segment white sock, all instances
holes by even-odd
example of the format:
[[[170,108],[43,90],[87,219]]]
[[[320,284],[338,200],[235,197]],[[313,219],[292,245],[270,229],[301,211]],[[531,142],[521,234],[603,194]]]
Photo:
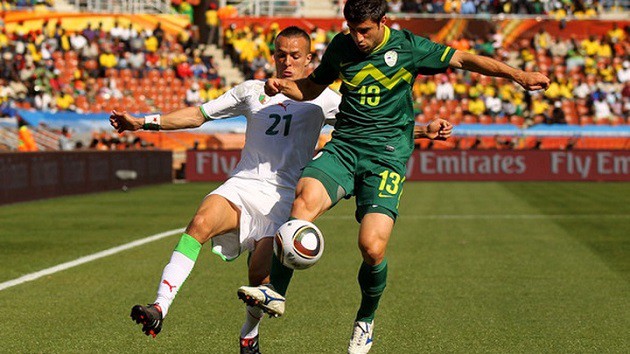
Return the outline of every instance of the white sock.
[[[194,267],[195,262],[178,251],[174,251],[169,263],[165,266],[160,283],[158,287],[157,296],[155,303],[159,304],[162,311],[162,316],[165,317],[172,302],[183,284]]]
[[[263,312],[261,308],[255,306],[251,306],[247,305],[246,308],[246,319],[241,330],[241,335],[240,333],[241,338],[252,338],[259,334],[258,333],[259,324],[263,316]]]

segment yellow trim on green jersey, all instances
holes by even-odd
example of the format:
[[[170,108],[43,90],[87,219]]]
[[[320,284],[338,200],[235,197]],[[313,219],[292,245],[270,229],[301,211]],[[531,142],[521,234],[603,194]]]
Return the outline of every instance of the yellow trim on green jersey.
[[[385,26],[385,31],[383,39],[381,43],[376,47],[374,49],[371,53],[375,53],[381,49],[388,41],[390,37],[390,28],[387,26]]]
[[[410,84],[413,82],[413,75],[403,67],[398,70],[391,79],[384,74],[371,63],[362,68],[349,82],[340,72],[340,76],[343,82],[353,90],[361,84],[366,77],[371,76],[383,86],[390,90],[398,84],[402,80]]]
[[[451,49],[451,47],[446,47],[446,48],[443,53],[440,59],[441,62],[445,62],[444,61],[448,54]]]

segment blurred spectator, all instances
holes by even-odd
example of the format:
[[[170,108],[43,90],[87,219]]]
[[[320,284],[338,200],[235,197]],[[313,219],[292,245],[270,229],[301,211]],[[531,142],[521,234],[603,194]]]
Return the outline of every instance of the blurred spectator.
[[[400,13],[402,10],[403,4],[401,0],[389,0],[388,3],[388,11],[392,13]]]
[[[209,44],[218,44],[219,24],[219,20],[217,8],[217,3],[211,2],[208,9],[205,14],[206,18],[206,24],[208,28],[208,35],[206,43]]]
[[[178,8],[178,12],[185,15],[189,18],[190,23],[194,23],[194,19],[193,14],[194,11],[192,6],[185,0],[182,0],[182,1]]]
[[[121,39],[124,30],[123,29],[120,25],[117,19],[115,21],[114,19],[113,27],[110,29],[109,34],[110,35],[112,39]]]
[[[191,86],[186,92],[186,96],[185,100],[187,105],[192,106],[197,106],[203,103],[204,102],[200,94],[199,88],[200,89],[198,82],[194,82]]]
[[[72,88],[69,86],[65,86],[62,92],[55,95],[56,108],[59,110],[70,110],[74,111],[76,108],[74,105],[74,99],[72,95]]]
[[[38,148],[30,130],[28,123],[21,118],[23,117],[17,116],[18,128],[18,146],[17,151],[28,152],[38,151]]]
[[[193,76],[194,77],[198,79],[202,78],[206,78],[208,70],[208,69],[199,56],[195,56],[194,59],[193,64],[190,69],[191,69]]]
[[[252,73],[252,77],[257,71],[262,70],[264,74],[269,68],[269,63],[262,53],[260,53],[255,57],[250,66],[250,70]]]
[[[63,125],[61,134],[59,137],[58,142],[58,146],[59,150],[64,151],[66,151],[73,150],[75,145],[71,140],[71,135],[68,127]]]
[[[42,88],[37,86],[36,94],[34,98],[34,106],[37,110],[46,112],[56,110],[56,108],[53,104],[53,98],[49,91],[40,89]]]
[[[543,95],[537,92],[536,92],[531,95],[532,98],[531,111],[532,116],[541,116],[545,117],[545,121],[549,119],[548,112],[550,108],[548,101],[544,99]]]
[[[96,33],[92,28],[92,27],[91,23],[88,22],[85,29],[82,31],[82,35],[90,42],[93,42],[96,38],[97,34]]]
[[[472,114],[476,116],[479,116],[485,113],[486,109],[485,103],[478,94],[473,96],[471,96],[471,100],[469,102],[468,107],[468,111]]]
[[[88,43],[87,39],[82,35],[79,33],[73,33],[70,37],[70,43],[71,47],[74,51],[79,52],[79,53],[83,51],[83,49],[87,47]]]
[[[113,69],[117,64],[118,60],[116,56],[112,51],[111,46],[105,46],[105,47],[99,57],[99,63],[101,71],[101,76],[105,76],[108,69]]]
[[[622,66],[622,68],[618,70],[617,75],[618,81],[623,84],[629,81],[630,81],[630,60],[624,60]]]
[[[448,76],[444,75],[440,75],[439,78],[440,83],[436,86],[436,98],[439,100],[453,100],[455,97],[455,93],[453,85],[448,81]]]
[[[461,14],[475,14],[476,12],[476,6],[473,0],[464,0],[462,1],[461,10]]]
[[[534,36],[534,46],[537,50],[541,50],[545,51],[549,49],[551,45],[551,38],[550,33],[546,32],[544,28],[540,28],[539,32]]]
[[[610,38],[613,43],[617,43],[622,41],[626,38],[626,34],[623,29],[622,29],[618,27],[618,23],[614,22],[612,26],[613,26],[611,30],[607,33],[608,38]]]
[[[156,26],[151,33],[157,40],[157,45],[159,48],[162,44],[165,36],[165,33],[161,26],[161,22],[157,22]]]
[[[502,108],[502,103],[500,98],[495,96],[496,95],[492,94],[486,96],[485,105],[487,109],[487,113],[493,117],[494,117],[498,116],[501,112]]]
[[[555,101],[554,103],[554,107],[551,113],[551,117],[550,121],[546,122],[549,124],[566,124],[566,120],[564,111],[562,109],[562,102],[560,101]]]

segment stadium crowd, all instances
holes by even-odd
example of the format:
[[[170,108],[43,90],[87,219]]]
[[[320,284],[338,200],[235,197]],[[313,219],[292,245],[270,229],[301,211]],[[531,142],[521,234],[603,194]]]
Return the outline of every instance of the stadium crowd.
[[[27,30],[21,22],[10,34],[3,26],[0,30],[0,116],[12,115],[14,108],[33,108],[43,111],[105,112],[115,107],[125,107],[135,113],[172,110],[185,106],[196,105],[217,97],[227,89],[213,58],[200,41],[198,28],[191,26],[177,36],[166,33],[159,24],[152,28],[142,28],[133,23],[122,24],[116,21],[110,26],[88,24],[83,30],[75,32],[67,31],[61,21],[46,21],[39,30]],[[496,31],[482,37],[460,36],[446,43],[454,48],[490,56],[527,71],[540,71],[550,76],[552,83],[548,91],[530,95],[512,83],[479,75],[453,71],[441,75],[417,78],[413,89],[418,122],[425,122],[435,117],[447,118],[454,123],[512,123],[520,126],[543,123],[594,124],[626,124],[630,113],[630,53],[629,28],[615,25],[606,35],[586,38],[565,38],[553,37],[542,29],[530,39],[522,39],[505,44],[504,35]],[[246,79],[263,79],[274,75],[271,60],[273,40],[280,29],[276,22],[267,28],[257,25],[238,28],[232,24],[223,31],[223,51],[244,74]],[[328,43],[340,29],[333,26],[328,30],[316,27],[311,29],[313,59],[312,66],[316,67]]]
[[[460,14],[464,15],[481,14],[515,14],[548,15],[563,18],[570,16],[578,18],[589,18],[605,11],[614,11],[621,10],[620,5],[611,0],[600,1],[594,0],[580,0],[576,1],[556,0],[535,0],[531,1],[523,0],[512,1],[500,0],[447,0],[443,1],[415,0],[389,0],[388,4],[390,13]]]
[[[101,112],[120,105],[133,108],[137,112],[174,109],[185,104],[194,104],[219,96],[225,89],[223,81],[219,76],[212,56],[200,48],[197,34],[192,26],[176,37],[164,32],[159,23],[153,28],[140,28],[131,23],[123,27],[117,20],[110,29],[105,29],[102,23],[95,25],[89,24],[81,31],[70,33],[64,28],[62,20],[55,23],[45,22],[41,29],[27,31],[20,22],[13,33],[8,33],[3,28],[0,33],[0,52],[3,59],[0,63],[0,78],[3,84],[0,102],[6,115],[12,101],[16,107],[25,108],[32,107],[42,111],[54,111]]]
[[[519,125],[544,123],[595,124],[625,124],[630,113],[630,45],[628,29],[615,26],[604,36],[592,36],[588,38],[555,38],[542,29],[532,39],[523,39],[506,46],[502,34],[495,32],[486,37],[457,37],[447,44],[454,48],[490,56],[528,71],[541,71],[551,77],[553,83],[546,92],[530,94],[503,79],[494,79],[480,75],[451,71],[446,74],[418,78],[414,86],[414,92],[418,122],[425,122],[435,117],[447,118],[456,124],[460,122],[475,123],[513,123]],[[238,29],[232,26],[225,31],[224,50],[249,78],[262,78],[273,75],[268,57],[274,48],[268,43],[278,30],[278,24],[272,23],[268,29],[257,26]],[[328,42],[337,32],[337,27],[326,30],[316,27],[311,30],[312,50],[316,54],[312,66],[317,66]]]
[[[542,29],[531,39],[522,39],[507,46],[503,45],[503,36],[495,32],[486,38],[456,38],[448,43],[452,48],[471,51],[492,57],[528,71],[540,71],[551,77],[552,85],[543,93],[529,94],[502,79],[493,79],[479,75],[465,75],[459,72],[451,72],[445,75],[418,78],[414,89],[420,121],[428,120],[435,116],[448,117],[453,122],[464,121],[470,123],[504,123],[509,121],[518,125],[543,123],[598,124],[625,124],[630,111],[630,44],[628,40],[628,28],[623,30],[615,26],[603,37],[592,36],[581,40],[575,38],[555,38]]]

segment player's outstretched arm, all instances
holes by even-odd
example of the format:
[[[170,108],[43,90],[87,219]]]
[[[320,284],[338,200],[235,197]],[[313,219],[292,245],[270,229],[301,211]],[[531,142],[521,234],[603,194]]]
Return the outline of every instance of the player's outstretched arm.
[[[149,128],[146,126],[147,122],[146,117],[136,117],[123,110],[122,111],[112,110],[110,117],[110,125],[120,133],[127,130],[134,131],[142,129],[157,130],[171,130],[191,128],[195,128],[200,126],[205,122],[205,118],[198,107],[189,107],[177,110],[159,116],[158,127],[154,125]]]
[[[473,54],[463,51],[457,50],[452,57],[449,63],[451,67],[480,73],[484,75],[502,77],[515,81],[527,90],[534,90],[547,89],[550,83],[549,78],[540,72],[526,72],[512,67],[494,59],[487,57]]]
[[[433,140],[447,140],[451,135],[453,127],[451,123],[443,119],[437,118],[428,123],[426,126],[416,125],[414,129],[414,139],[426,138]]]
[[[316,98],[325,90],[327,86],[317,84],[308,78],[305,78],[294,81],[286,79],[280,79],[274,78],[266,81],[265,86],[265,93],[269,96],[273,96],[279,93],[281,93],[290,98],[297,101],[308,101]]]

